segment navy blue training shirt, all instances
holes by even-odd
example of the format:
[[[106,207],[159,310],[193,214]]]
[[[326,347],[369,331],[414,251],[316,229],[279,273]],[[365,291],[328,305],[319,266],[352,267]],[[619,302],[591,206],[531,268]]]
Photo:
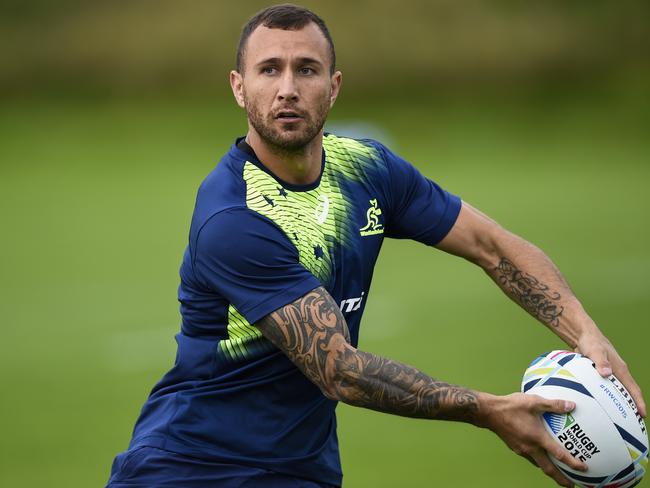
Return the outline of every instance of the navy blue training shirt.
[[[413,239],[435,246],[453,227],[462,203],[376,141],[350,139],[328,134],[324,135],[322,169],[319,179],[311,185],[295,186],[277,179],[252,153],[234,144],[199,189],[182,267],[179,294],[182,322],[175,365],[152,390],[135,427],[130,449],[146,445],[204,459],[256,467],[339,486],[342,479],[336,430],[335,401],[329,400],[279,350],[264,338],[254,324],[266,315],[323,285],[340,306],[349,327],[352,345],[357,346],[360,321],[369,292],[373,270],[384,237]]]

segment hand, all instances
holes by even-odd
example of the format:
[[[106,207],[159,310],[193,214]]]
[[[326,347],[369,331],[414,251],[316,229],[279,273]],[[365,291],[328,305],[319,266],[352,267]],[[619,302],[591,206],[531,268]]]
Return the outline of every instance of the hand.
[[[597,371],[604,377],[607,377],[613,373],[621,382],[631,395],[638,409],[639,413],[642,417],[646,417],[646,405],[640,388],[630,373],[626,363],[623,360],[610,342],[600,331],[594,330],[582,335],[578,341],[575,351],[589,358],[595,363]]]
[[[551,461],[546,453],[552,454],[556,459],[578,471],[585,471],[587,466],[575,458],[547,433],[542,423],[541,414],[545,412],[566,413],[572,411],[575,407],[575,403],[562,400],[549,400],[533,394],[516,393],[506,396],[497,396],[485,394],[480,394],[479,401],[479,415],[481,420],[478,424],[493,431],[516,453],[524,457],[537,466],[547,475],[557,482],[560,486],[573,487],[573,485]]]

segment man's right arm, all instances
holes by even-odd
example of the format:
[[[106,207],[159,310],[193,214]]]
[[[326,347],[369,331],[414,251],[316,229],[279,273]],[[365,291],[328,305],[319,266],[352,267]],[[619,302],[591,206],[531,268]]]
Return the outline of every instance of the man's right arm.
[[[471,390],[434,380],[416,369],[398,362],[355,349],[349,342],[349,334],[346,323],[337,305],[325,289],[320,286],[293,302],[269,315],[256,324],[265,336],[286,354],[310,380],[318,386],[328,398],[359,406],[393,414],[410,417],[473,421],[479,408],[477,394]]]
[[[542,426],[539,416],[542,411],[567,412],[574,407],[562,401],[549,400],[533,395],[516,394],[500,397],[439,381],[408,365],[356,349],[350,344],[347,325],[336,303],[324,288],[319,287],[261,319],[256,324],[265,337],[285,353],[290,360],[329,398],[353,405],[402,416],[433,419],[464,421],[493,430],[514,451],[532,461],[563,486],[572,486],[551,463],[545,451],[551,452],[556,457],[575,469],[584,469],[584,465],[576,460],[549,437]]]

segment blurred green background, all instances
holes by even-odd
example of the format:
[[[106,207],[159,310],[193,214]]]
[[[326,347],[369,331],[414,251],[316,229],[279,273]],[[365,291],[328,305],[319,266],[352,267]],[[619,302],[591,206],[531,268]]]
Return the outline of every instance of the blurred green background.
[[[0,486],[67,487],[104,486],[113,456],[127,446],[132,426],[151,387],[172,364],[179,318],[176,300],[177,272],[186,240],[196,189],[235,137],[245,132],[245,117],[232,100],[227,82],[241,25],[266,2],[170,1],[4,1],[0,6],[0,193],[3,339],[0,360]],[[641,1],[417,1],[303,2],[325,18],[334,37],[345,82],[343,92],[330,118],[330,128],[378,134],[426,174],[543,249],[557,262],[588,310],[625,357],[642,388],[650,392],[647,345],[650,334],[647,312],[650,306],[650,196],[650,128],[649,3]],[[361,332],[361,347],[414,365],[439,378],[496,393],[514,392],[530,359],[562,343],[507,300],[477,267],[415,243],[387,240],[377,269]],[[340,405],[339,428],[346,487],[441,486],[491,487],[551,486],[542,473],[508,451],[493,434],[459,424],[403,419]]]

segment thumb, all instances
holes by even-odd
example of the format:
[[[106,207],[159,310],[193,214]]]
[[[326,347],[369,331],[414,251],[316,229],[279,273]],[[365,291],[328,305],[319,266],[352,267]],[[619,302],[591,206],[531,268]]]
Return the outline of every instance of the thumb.
[[[564,400],[558,400],[560,399],[552,400],[544,399],[540,404],[540,409],[545,412],[550,412],[557,413],[561,414],[570,412],[574,410],[576,406],[575,402]]]

